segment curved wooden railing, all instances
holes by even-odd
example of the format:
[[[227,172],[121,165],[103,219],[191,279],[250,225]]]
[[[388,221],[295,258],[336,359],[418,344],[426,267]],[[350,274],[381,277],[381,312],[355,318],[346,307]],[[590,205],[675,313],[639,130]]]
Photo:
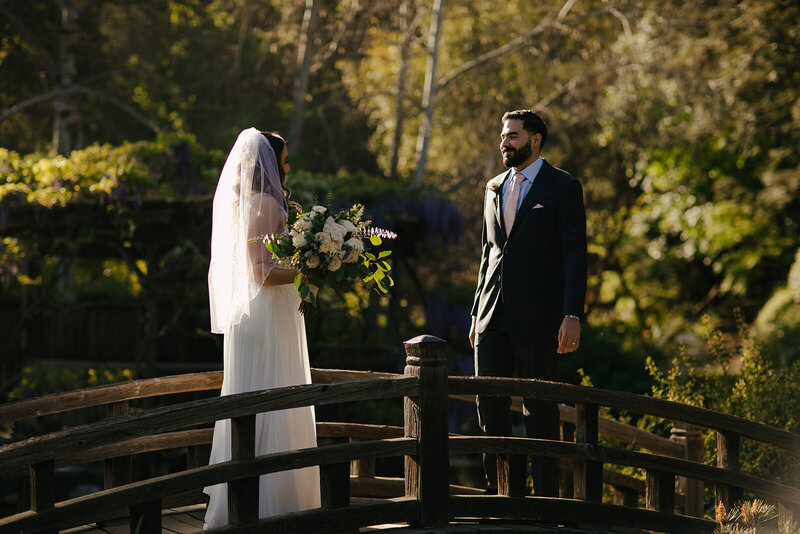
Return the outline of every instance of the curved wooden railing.
[[[313,384],[197,400],[128,415],[129,400],[220,388],[221,372],[202,373],[128,382],[0,405],[0,424],[33,417],[108,404],[110,419],[0,447],[0,479],[17,478],[29,481],[27,510],[0,520],[0,532],[48,532],[97,521],[128,510],[131,520],[142,532],[159,531],[162,506],[176,498],[196,499],[201,487],[229,481],[233,522],[273,532],[310,532],[337,531],[390,522],[403,522],[423,526],[445,525],[452,520],[492,517],[679,532],[712,532],[715,524],[703,518],[673,513],[675,509],[701,517],[702,482],[713,484],[718,498],[729,504],[747,492],[780,504],[786,510],[800,510],[800,490],[738,472],[739,438],[753,439],[800,456],[800,436],[729,415],[643,396],[558,383],[515,379],[447,377],[441,340],[425,337],[407,342],[408,364],[404,375],[336,370],[313,370]],[[351,442],[257,457],[253,456],[254,414],[290,407],[404,397],[405,427],[318,422],[318,435],[350,438]],[[476,394],[540,398],[561,403],[562,435],[567,441],[447,435],[447,397],[471,401]],[[257,478],[259,474],[320,464],[323,484],[323,508],[257,520]],[[478,495],[476,490],[451,487],[448,482],[450,454],[497,453],[500,496]],[[58,503],[53,502],[53,472],[56,467],[106,460],[106,490]],[[527,455],[558,457],[566,471],[562,474],[561,499],[527,496],[521,469],[513,469]],[[189,470],[131,483],[130,454],[187,446]],[[599,405],[683,422],[671,440],[598,416]],[[193,427],[231,417],[238,447],[231,462],[209,466],[201,451],[211,442],[211,429]],[[405,479],[387,480],[373,478],[374,457],[405,456]],[[702,465],[702,447],[698,448],[699,427],[718,431],[718,466]],[[601,432],[657,454],[602,447],[597,442]],[[637,467],[647,471],[646,482],[604,469],[605,464]],[[601,503],[604,482],[619,491],[612,504]],[[381,500],[350,504],[353,489]],[[675,476],[683,478],[682,506],[676,501]],[[643,492],[646,508],[636,508]],[[217,532],[235,532],[237,527],[228,527]]]

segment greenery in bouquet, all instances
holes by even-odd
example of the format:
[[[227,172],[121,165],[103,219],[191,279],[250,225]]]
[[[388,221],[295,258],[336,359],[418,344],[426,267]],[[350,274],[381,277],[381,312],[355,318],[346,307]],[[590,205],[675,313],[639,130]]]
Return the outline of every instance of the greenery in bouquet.
[[[392,232],[371,226],[371,221],[362,219],[365,207],[357,203],[350,208],[333,212],[327,207],[316,205],[306,212],[296,204],[290,210],[287,233],[262,238],[266,247],[282,265],[300,270],[293,283],[301,298],[300,310],[305,316],[316,312],[318,290],[326,284],[333,282],[340,285],[354,282],[357,278],[366,283],[373,283],[377,291],[386,294],[394,282],[388,273],[391,268],[386,259],[392,252],[388,250],[376,251],[384,239],[392,239],[397,236]]]

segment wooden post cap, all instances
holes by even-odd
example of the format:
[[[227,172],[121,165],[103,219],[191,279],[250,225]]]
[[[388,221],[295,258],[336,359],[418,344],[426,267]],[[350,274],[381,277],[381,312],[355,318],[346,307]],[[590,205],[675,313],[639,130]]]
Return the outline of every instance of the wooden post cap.
[[[407,357],[406,364],[416,366],[437,366],[446,364],[445,350],[447,343],[445,340],[432,335],[421,335],[404,342]]]

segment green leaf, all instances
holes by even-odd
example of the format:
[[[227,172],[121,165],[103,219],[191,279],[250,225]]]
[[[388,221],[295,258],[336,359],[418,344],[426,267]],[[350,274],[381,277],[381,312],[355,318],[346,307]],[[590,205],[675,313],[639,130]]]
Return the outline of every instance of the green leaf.
[[[305,284],[304,284],[299,288],[299,292],[301,299],[306,300],[306,299],[311,292],[309,286]]]
[[[374,262],[376,259],[375,255],[372,254],[368,252],[365,252],[364,255],[367,259]]]
[[[379,253],[378,256],[379,259],[382,258],[388,257],[393,252],[390,250],[384,250]]]
[[[303,284],[303,278],[304,280],[302,273],[298,273],[294,279],[294,286],[296,290],[299,290],[301,285]]]
[[[393,279],[391,277],[387,275],[386,278],[389,282],[389,286],[391,287],[395,285]]]
[[[382,242],[381,238],[377,236],[371,236],[370,239],[371,244],[375,246],[379,246]]]
[[[391,266],[385,261],[383,261],[378,264],[382,269],[383,271],[387,271],[391,270]]]
[[[363,278],[363,282],[365,282],[365,283],[370,281],[373,280],[374,276],[373,274],[369,274]]]
[[[388,290],[383,286],[381,282],[376,280],[376,286],[381,292],[385,294],[388,293]]]
[[[345,275],[344,269],[340,268],[335,274],[335,278],[337,282],[340,282],[344,277],[344,273]]]

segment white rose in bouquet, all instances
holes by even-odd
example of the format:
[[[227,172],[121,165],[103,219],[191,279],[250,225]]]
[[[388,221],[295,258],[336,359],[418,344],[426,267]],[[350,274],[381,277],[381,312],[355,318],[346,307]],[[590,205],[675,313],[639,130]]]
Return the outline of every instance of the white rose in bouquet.
[[[340,225],[348,232],[354,234],[357,232],[357,227],[350,221],[346,219],[342,219],[336,222]]]
[[[310,251],[306,253],[306,266],[311,269],[318,268],[320,261],[319,256],[313,252]]]
[[[294,232],[290,232],[292,236],[292,244],[297,248],[303,247],[308,243],[305,236],[305,232],[296,232],[292,231]]]
[[[324,226],[323,231],[331,236],[331,240],[338,246],[342,244],[346,233],[346,229],[342,225],[338,224],[333,217],[329,216],[326,220]]]
[[[312,211],[323,213],[328,210],[325,207],[317,205],[316,205],[312,207]]]
[[[307,231],[311,229],[311,222],[301,218],[296,221],[293,226],[293,230],[300,232]]]
[[[318,232],[315,237],[319,243],[319,252],[326,254],[331,254],[335,251],[335,247],[330,235],[325,232]]]
[[[328,270],[333,272],[338,271],[342,264],[340,257],[336,255],[332,256],[332,257],[328,266]]]

